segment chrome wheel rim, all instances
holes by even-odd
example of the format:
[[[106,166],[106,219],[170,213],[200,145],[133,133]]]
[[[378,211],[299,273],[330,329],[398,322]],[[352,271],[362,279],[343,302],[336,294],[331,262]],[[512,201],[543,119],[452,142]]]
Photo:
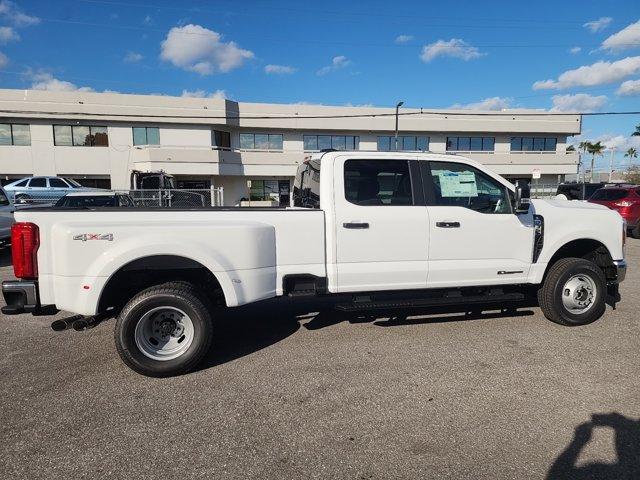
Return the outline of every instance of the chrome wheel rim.
[[[597,288],[593,279],[587,275],[579,274],[569,278],[565,283],[562,290],[562,299],[564,307],[571,313],[576,314],[581,314],[586,312],[593,306],[597,292]]]
[[[163,306],[154,308],[146,312],[137,323],[135,330],[135,343],[139,350],[146,356],[154,360],[165,361],[174,359],[185,353],[191,345],[194,335],[193,322],[185,312],[175,307],[169,306]]]

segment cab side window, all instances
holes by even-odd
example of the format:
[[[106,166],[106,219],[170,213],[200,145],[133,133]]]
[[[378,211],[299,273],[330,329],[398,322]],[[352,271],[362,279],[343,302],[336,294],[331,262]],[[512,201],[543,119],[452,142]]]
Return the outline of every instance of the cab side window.
[[[494,214],[512,213],[512,207],[508,190],[504,185],[471,166],[460,163],[450,162],[430,162],[431,176],[434,194],[434,206],[455,206],[467,208],[481,213]]]
[[[377,205],[382,206],[407,206],[414,205],[412,188],[408,162],[399,160],[347,160],[344,165],[345,196],[347,201],[356,205],[367,206]]]

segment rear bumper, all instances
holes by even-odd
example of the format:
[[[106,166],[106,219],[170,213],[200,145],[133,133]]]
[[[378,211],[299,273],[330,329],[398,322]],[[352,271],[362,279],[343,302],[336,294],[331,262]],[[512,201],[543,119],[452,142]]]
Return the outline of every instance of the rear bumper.
[[[41,305],[39,300],[38,291],[38,286],[36,281],[22,280],[4,281],[2,284],[2,292],[7,305],[0,309],[4,315],[12,315],[26,313],[31,313],[34,315],[48,315],[57,313],[57,309],[52,305]]]
[[[18,280],[16,281],[4,281],[2,284],[2,290],[6,305],[1,309],[2,313],[9,315],[35,311],[39,307],[37,285],[35,281]]]

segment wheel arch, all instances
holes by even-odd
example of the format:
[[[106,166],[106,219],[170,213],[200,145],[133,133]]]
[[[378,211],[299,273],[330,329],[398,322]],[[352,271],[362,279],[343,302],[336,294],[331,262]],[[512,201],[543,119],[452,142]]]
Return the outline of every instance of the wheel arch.
[[[607,279],[615,278],[615,269],[612,256],[606,245],[600,241],[590,238],[581,238],[568,241],[556,249],[547,264],[544,274],[545,279],[551,267],[560,259],[573,257],[586,259],[591,261],[600,267],[603,271]]]
[[[170,281],[178,281],[182,280],[199,286],[210,299],[218,304],[220,300],[225,304],[233,303],[236,296],[230,281],[223,272],[214,272],[198,260],[182,255],[151,254],[146,256],[141,256],[122,265],[111,274],[100,292],[96,312],[103,312],[110,307],[120,307],[132,296],[148,287]]]

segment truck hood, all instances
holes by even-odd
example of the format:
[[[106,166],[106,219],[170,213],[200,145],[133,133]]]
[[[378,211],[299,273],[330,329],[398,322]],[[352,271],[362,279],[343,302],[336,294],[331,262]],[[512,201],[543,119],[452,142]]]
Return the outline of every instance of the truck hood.
[[[534,208],[538,206],[548,206],[558,208],[570,209],[591,210],[609,210],[606,206],[587,202],[585,201],[568,200],[554,199],[536,199],[532,201]]]

